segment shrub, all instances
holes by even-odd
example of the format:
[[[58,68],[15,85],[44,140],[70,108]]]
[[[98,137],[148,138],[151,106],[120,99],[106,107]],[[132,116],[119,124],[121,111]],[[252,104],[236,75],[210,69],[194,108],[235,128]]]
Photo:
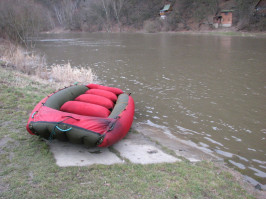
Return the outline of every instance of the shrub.
[[[5,41],[4,47],[0,50],[1,55],[0,59],[4,62],[6,66],[11,66],[17,70],[27,74],[35,74],[37,69],[44,68],[42,67],[46,66],[46,62],[45,57],[32,52],[30,53],[20,46],[12,44],[12,43]]]
[[[72,84],[78,81],[80,83],[87,84],[92,82],[95,77],[90,68],[75,67],[71,67],[70,63],[59,65],[48,66],[46,62],[45,56],[42,56],[36,53],[29,53],[22,47],[0,39],[0,64],[7,67],[30,75],[35,76],[36,79],[47,80],[50,82],[56,83],[56,88],[58,88]]]
[[[162,25],[162,24],[159,20],[155,20],[151,21],[152,20],[148,20],[144,22],[144,30],[149,33],[153,33],[161,31]]]
[[[27,47],[28,43],[28,39],[33,36],[36,36],[40,31],[45,30],[51,28],[51,17],[49,16],[49,12],[44,10],[43,6],[36,3],[32,0],[22,0],[24,1],[16,0],[8,0],[4,1],[0,1],[0,36],[11,40],[16,43],[22,44]]]
[[[72,84],[78,81],[80,83],[86,84],[93,81],[93,80],[95,76],[90,68],[86,68],[80,67],[79,68],[75,67],[71,67],[70,63],[68,62],[67,64],[61,65],[55,65],[51,66],[51,70],[50,77],[51,79],[57,82],[68,83]]]

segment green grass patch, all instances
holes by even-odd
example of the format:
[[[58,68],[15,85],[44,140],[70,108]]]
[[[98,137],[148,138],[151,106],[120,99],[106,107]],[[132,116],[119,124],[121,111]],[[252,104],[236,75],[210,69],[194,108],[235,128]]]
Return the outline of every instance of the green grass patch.
[[[4,69],[0,67],[0,121],[1,125],[0,134],[0,198],[101,198],[255,198],[246,192],[229,172],[223,171],[210,162],[200,162],[196,164],[184,161],[170,164],[155,164],[145,165],[133,164],[129,162],[107,166],[103,165],[95,165],[84,167],[66,167],[62,168],[57,166],[47,144],[41,139],[28,133],[25,128],[29,113],[40,100],[53,91],[53,87],[32,80],[24,75]]]

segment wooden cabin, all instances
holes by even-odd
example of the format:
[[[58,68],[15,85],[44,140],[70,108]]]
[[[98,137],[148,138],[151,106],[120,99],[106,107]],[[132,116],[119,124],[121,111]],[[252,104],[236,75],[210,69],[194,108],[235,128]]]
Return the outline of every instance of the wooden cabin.
[[[230,27],[232,26],[233,10],[222,10],[221,13],[222,20],[221,21],[222,27]]]
[[[224,27],[231,27],[233,22],[233,10],[223,10],[218,14],[220,15],[216,15],[213,19],[213,24],[215,28]]]
[[[160,11],[160,15],[161,19],[165,19],[166,17],[166,13],[170,12],[171,10],[172,12],[172,7],[170,3],[169,4],[165,4],[164,6]]]

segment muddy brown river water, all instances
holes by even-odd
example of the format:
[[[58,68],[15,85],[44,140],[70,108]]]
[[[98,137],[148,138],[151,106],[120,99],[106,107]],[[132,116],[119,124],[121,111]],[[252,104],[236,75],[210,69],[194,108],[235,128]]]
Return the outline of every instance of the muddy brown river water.
[[[173,34],[169,33],[147,34],[136,33],[132,34],[84,33],[69,33],[65,34],[49,34],[43,35],[37,40],[36,47],[45,53],[49,64],[55,63],[60,64],[70,62],[72,66],[90,66],[102,84],[119,87],[133,94],[136,104],[135,124],[146,124],[162,129],[164,133],[189,141],[221,156],[229,164],[245,175],[248,180],[254,184],[260,183],[265,189],[266,179],[266,36],[251,36],[245,37],[237,36],[199,35]]]

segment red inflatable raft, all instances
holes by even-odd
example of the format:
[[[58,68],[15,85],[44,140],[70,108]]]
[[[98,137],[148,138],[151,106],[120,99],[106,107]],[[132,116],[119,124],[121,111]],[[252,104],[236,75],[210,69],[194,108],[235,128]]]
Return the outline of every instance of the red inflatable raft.
[[[30,116],[26,127],[29,133],[34,135],[38,135],[50,140],[55,138],[59,140],[68,141],[75,143],[84,144],[90,147],[92,146],[107,147],[122,139],[128,132],[133,121],[134,113],[134,100],[130,95],[125,93],[120,88],[109,87],[96,84],[91,84],[87,85],[78,85],[67,87],[52,94],[40,101],[33,110]]]

